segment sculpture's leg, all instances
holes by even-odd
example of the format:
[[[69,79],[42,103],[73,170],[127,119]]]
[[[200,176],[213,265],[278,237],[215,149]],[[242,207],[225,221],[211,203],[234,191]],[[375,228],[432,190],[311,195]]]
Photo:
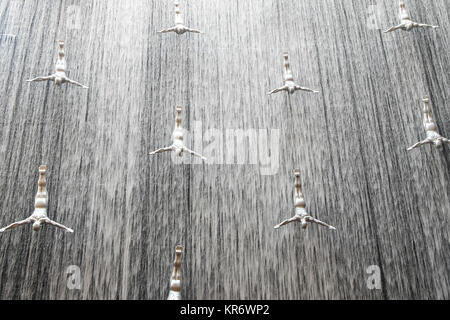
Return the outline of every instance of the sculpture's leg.
[[[65,81],[71,84],[81,87],[85,89],[88,89],[88,87],[76,81],[72,80],[68,78],[65,78]]]
[[[27,218],[27,219],[16,222],[13,223],[1,229],[0,228],[0,233],[1,233],[5,231],[11,229],[13,229],[22,225],[28,224],[32,222],[31,219]]]
[[[287,90],[288,89],[287,86],[283,86],[283,87],[276,89],[275,89],[268,93],[268,95],[269,95],[283,91]]]
[[[150,153],[149,154],[149,155],[153,155],[158,153],[169,152],[167,151],[172,151],[172,147],[167,147],[165,148],[161,148],[154,151]]]
[[[66,231],[67,232],[73,233],[74,231],[72,229],[65,226],[49,219],[46,219],[42,221],[44,222],[51,225],[62,229]]]

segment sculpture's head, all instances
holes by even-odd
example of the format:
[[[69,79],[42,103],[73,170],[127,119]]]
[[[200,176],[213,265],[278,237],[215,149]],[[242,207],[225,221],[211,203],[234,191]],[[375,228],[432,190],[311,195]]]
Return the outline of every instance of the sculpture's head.
[[[288,92],[291,94],[294,94],[295,92],[295,86],[289,86],[288,88]]]
[[[302,219],[301,221],[301,225],[302,229],[306,229],[307,227],[307,223],[305,219]]]
[[[399,5],[401,9],[406,9],[406,5],[405,2],[401,1]]]
[[[185,33],[186,31],[185,27],[181,25],[177,25],[175,29],[175,32],[180,35]]]
[[[180,157],[182,156],[183,149],[181,148],[177,148],[179,147],[175,148],[175,154]]]
[[[437,149],[441,151],[443,150],[443,141],[441,139],[437,139],[434,143]]]
[[[33,223],[33,230],[35,231],[39,231],[41,227],[41,225],[40,221],[37,221]]]
[[[405,27],[407,31],[411,31],[414,27],[415,26],[414,22],[410,21],[409,21],[405,23]]]
[[[61,85],[63,82],[63,78],[58,76],[56,76],[55,79],[55,84],[57,85]]]

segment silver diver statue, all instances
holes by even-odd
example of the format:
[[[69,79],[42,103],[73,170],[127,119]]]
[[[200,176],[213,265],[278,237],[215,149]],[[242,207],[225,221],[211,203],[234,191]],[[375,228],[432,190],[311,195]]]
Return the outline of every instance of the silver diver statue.
[[[276,229],[293,222],[299,221],[303,229],[306,229],[308,223],[315,223],[326,227],[332,230],[336,230],[336,228],[310,216],[307,212],[305,208],[306,206],[304,198],[302,191],[300,179],[300,170],[296,169],[294,172],[296,181],[295,186],[296,191],[295,200],[295,215],[291,218],[284,221],[274,227]]]
[[[182,247],[178,245],[177,247],[176,245],[176,255],[174,263],[174,267],[170,282],[170,288],[169,295],[167,300],[181,300],[181,271],[180,273],[181,265]]]
[[[400,11],[399,18],[401,23],[399,25],[391,27],[391,28],[385,31],[385,33],[387,33],[395,31],[400,29],[406,31],[410,31],[415,28],[432,28],[434,29],[439,27],[437,26],[429,25],[427,24],[417,23],[411,20],[410,16],[406,8],[406,4],[402,1],[399,5],[400,7]]]
[[[88,90],[88,87],[68,78],[66,74],[67,70],[67,66],[64,49],[64,41],[60,40],[58,43],[58,57],[55,68],[55,73],[51,75],[47,76],[37,77],[33,79],[26,80],[27,82],[42,81],[54,81],[56,85],[60,85],[66,82],[83,88]]]
[[[184,27],[184,22],[181,13],[178,1],[176,1],[175,4],[175,26],[170,28],[165,29],[158,32],[159,33],[163,33],[174,32],[178,34],[179,35],[183,34],[187,32],[196,33],[201,33],[201,31],[194,29],[189,28],[185,26]]]
[[[182,107],[177,105],[176,109],[177,115],[176,117],[175,128],[172,135],[173,144],[169,147],[161,148],[148,154],[150,155],[154,155],[158,153],[161,153],[170,151],[174,151],[177,156],[182,157],[183,152],[187,152],[194,156],[199,157],[205,161],[206,161],[206,158],[199,154],[187,148],[184,143],[184,130],[181,125],[181,117]]]
[[[418,147],[420,147],[426,144],[433,144],[438,150],[442,150],[444,143],[450,144],[450,140],[441,136],[438,132],[438,129],[436,123],[432,117],[430,105],[430,100],[428,96],[423,97],[424,107],[423,114],[424,112],[423,121],[423,125],[426,131],[426,139],[415,144],[406,150],[410,151]]]
[[[68,232],[73,232],[73,230],[62,225],[49,219],[47,215],[48,203],[48,195],[46,187],[46,180],[45,176],[47,167],[42,164],[39,168],[39,172],[38,189],[35,199],[35,208],[33,213],[31,216],[24,220],[13,223],[4,228],[0,229],[0,233],[23,225],[32,223],[33,231],[39,231],[43,224],[48,224],[62,229]]]
[[[283,53],[284,59],[284,86],[277,89],[275,89],[268,93],[269,95],[282,91],[286,91],[290,94],[294,94],[294,92],[298,90],[303,91],[315,93],[319,93],[319,91],[314,90],[304,87],[298,86],[300,85],[295,84],[292,71],[291,70],[290,66],[288,53]]]

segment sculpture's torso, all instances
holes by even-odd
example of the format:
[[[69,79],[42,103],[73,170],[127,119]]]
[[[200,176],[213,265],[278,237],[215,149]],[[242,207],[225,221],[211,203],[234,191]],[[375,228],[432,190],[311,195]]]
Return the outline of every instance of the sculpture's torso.
[[[47,211],[46,209],[36,208],[30,218],[32,221],[33,222],[37,221],[41,221],[41,222],[46,219],[47,219]]]
[[[427,134],[427,138],[433,141],[433,142],[437,140],[442,138],[442,136],[438,133],[435,131],[427,131],[426,134]]]
[[[176,127],[172,135],[173,145],[175,147],[180,148],[184,147],[183,129],[180,127]]]
[[[305,206],[306,206],[304,198],[300,196],[296,196],[295,201],[295,215],[298,217],[302,218],[308,216]]]
[[[290,83],[294,84],[294,82],[293,74],[290,70],[286,70],[284,76],[284,80],[287,85],[288,82],[292,82]]]

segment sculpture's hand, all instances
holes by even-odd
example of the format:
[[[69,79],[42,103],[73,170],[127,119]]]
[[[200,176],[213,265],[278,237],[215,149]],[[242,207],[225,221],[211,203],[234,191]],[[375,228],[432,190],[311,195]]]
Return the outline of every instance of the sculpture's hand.
[[[171,27],[171,28],[164,29],[160,31],[156,32],[159,33],[164,33],[173,32],[175,31],[175,27]]]
[[[276,229],[278,229],[283,226],[288,224],[299,220],[300,219],[296,217],[292,217],[294,218],[287,219],[282,222],[274,227]]]
[[[326,227],[330,229],[331,230],[336,230],[336,228],[321,221],[310,216],[306,217],[306,219],[308,222],[312,222]]]
[[[29,218],[27,218],[27,219],[15,222],[1,229],[0,228],[0,233],[1,233],[7,230],[15,228],[25,224],[31,223],[33,221]]]
[[[200,154],[193,151],[185,147],[184,146],[184,151],[185,151],[191,154],[192,155],[199,157],[203,160],[206,161],[207,159],[207,158],[201,155]]]
[[[288,87],[287,86],[283,86],[283,87],[275,89],[268,93],[268,95],[269,95],[280,92],[280,91],[284,91],[288,89]]]
[[[47,218],[48,219],[44,219],[43,222],[44,222],[51,225],[62,229],[66,231],[67,232],[73,233],[74,231],[72,229],[65,226],[49,219]]]
[[[76,81],[72,80],[68,78],[65,78],[64,80],[69,83],[83,88],[86,89],[88,89],[88,87]]]
[[[42,77],[38,77],[31,79],[25,81],[28,82],[41,81],[45,81],[52,80],[52,82],[55,78],[54,74],[49,76]]]
[[[194,29],[192,29],[185,27],[185,29],[187,32],[196,33],[203,33],[201,31]]]
[[[319,91],[318,91],[304,87],[303,87],[296,85],[295,88],[295,90],[299,90],[309,92],[315,93],[319,93]]]
[[[405,25],[403,24],[399,24],[401,25],[391,27],[391,28],[383,32],[386,33],[387,33],[395,31],[403,27]]]
[[[407,149],[407,151],[410,151],[418,147],[421,147],[423,145],[432,143],[432,141],[428,139],[426,139],[422,141],[415,144]]]
[[[415,26],[425,28],[430,28],[434,29],[439,28],[439,26],[435,26],[427,24],[415,23]]]
[[[450,146],[450,140],[446,138],[442,137],[441,140],[445,143],[449,144]]]
[[[149,155],[153,155],[158,153],[169,152],[167,151],[172,151],[172,146],[169,147],[161,148],[149,153]]]

